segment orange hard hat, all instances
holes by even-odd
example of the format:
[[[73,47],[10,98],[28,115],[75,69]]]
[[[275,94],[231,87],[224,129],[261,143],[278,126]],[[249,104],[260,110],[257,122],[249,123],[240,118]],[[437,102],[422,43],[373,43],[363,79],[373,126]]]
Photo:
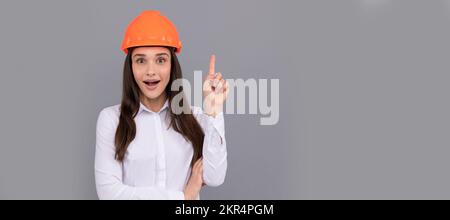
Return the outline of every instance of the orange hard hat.
[[[143,46],[167,46],[176,48],[176,53],[179,53],[181,51],[182,45],[177,32],[176,28],[171,21],[164,16],[159,13],[161,12],[154,10],[147,10],[149,11],[144,11],[131,22],[128,26],[125,33],[121,48],[127,55],[128,51],[128,48],[132,47]]]

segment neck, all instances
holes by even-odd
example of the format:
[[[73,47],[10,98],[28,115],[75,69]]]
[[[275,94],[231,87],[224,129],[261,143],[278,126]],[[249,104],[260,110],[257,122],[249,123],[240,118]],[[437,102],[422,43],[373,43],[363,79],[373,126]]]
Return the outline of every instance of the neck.
[[[160,110],[163,106],[166,100],[166,95],[164,91],[160,96],[154,99],[151,99],[144,96],[146,95],[141,95],[141,100],[142,104],[152,111],[155,112],[159,112]]]

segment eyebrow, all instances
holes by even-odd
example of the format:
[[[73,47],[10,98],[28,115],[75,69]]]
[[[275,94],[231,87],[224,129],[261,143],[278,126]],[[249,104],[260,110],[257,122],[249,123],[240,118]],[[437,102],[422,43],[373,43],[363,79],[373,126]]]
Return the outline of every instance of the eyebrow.
[[[158,53],[154,56],[160,56],[164,55],[169,56],[168,54],[163,52],[164,53]],[[140,57],[144,57],[147,55],[143,54],[137,54],[133,55],[133,57],[140,56]]]

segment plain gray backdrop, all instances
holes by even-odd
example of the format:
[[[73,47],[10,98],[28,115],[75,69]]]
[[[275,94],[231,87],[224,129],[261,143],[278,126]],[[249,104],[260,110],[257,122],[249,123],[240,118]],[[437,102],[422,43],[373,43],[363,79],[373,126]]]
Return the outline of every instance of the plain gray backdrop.
[[[450,153],[450,105],[448,97],[450,90],[450,2],[446,0],[334,0],[274,1],[249,0],[239,1],[99,1],[38,1],[2,0],[0,4],[0,172],[0,199],[97,199],[94,178],[95,126],[100,109],[120,103],[124,54],[119,49],[125,29],[129,22],[143,10],[159,10],[177,25],[184,47],[179,57],[185,78],[193,81],[193,70],[207,70],[210,54],[215,53],[217,58],[216,69],[229,78],[280,79],[280,116],[278,125],[262,126],[258,122],[261,115],[225,115],[228,156],[228,170],[225,182],[221,187],[203,189],[201,199],[450,199],[449,157]]]

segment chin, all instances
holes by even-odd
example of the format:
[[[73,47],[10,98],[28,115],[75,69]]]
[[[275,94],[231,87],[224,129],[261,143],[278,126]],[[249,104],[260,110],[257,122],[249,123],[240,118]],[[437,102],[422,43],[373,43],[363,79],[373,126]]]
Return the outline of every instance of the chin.
[[[156,99],[161,96],[162,92],[147,92],[143,94],[145,95],[145,97],[149,99]]]

